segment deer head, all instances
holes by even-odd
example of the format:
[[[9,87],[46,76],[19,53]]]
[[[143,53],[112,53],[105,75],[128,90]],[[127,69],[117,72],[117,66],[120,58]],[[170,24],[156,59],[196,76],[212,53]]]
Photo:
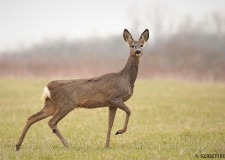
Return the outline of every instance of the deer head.
[[[145,43],[145,41],[146,43],[149,37],[149,30],[147,29],[142,33],[138,41],[135,41],[132,37],[132,36],[127,29],[125,29],[123,35],[124,39],[129,45],[130,49],[130,53],[131,55],[136,57],[138,58],[142,56],[143,54],[143,47]]]

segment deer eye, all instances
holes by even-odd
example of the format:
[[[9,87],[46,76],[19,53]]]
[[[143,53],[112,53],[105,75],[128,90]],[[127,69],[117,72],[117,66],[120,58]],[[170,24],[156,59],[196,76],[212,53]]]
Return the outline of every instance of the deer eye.
[[[143,47],[143,45],[140,46]]]
[[[134,47],[134,45],[131,45],[132,50]]]

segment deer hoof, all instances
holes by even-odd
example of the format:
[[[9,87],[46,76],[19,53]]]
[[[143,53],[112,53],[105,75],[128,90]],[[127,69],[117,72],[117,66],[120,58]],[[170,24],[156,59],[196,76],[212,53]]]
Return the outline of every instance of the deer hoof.
[[[120,130],[116,132],[115,135],[121,134],[120,131]]]
[[[16,145],[16,151],[19,151],[21,146],[22,145]]]
[[[106,149],[111,147],[108,145],[105,146]]]
[[[66,147],[64,148],[69,148],[69,146],[67,142],[64,146]]]

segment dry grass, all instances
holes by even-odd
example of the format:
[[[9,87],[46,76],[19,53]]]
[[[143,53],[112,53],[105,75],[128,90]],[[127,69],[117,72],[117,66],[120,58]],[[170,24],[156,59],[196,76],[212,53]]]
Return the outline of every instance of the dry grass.
[[[108,111],[106,108],[89,110],[85,109],[78,109],[74,111],[61,121],[58,126],[69,143],[69,148],[65,149],[59,140],[52,132],[47,124],[48,118],[32,126],[28,133],[19,153],[15,151],[15,145],[23,128],[27,117],[40,110],[42,106],[40,99],[40,95],[47,80],[15,79],[0,79],[1,88],[0,93],[0,159],[82,159],[147,159],[195,159],[195,154],[225,153],[225,114],[224,110],[225,102],[225,85],[214,83],[202,83],[204,84],[189,82],[167,81],[156,80],[152,81],[145,81],[141,80],[137,81],[133,97],[126,103],[131,109],[132,113],[127,132],[119,136],[112,135],[111,140],[111,148],[105,150],[104,146],[107,129],[107,119]],[[118,109],[112,134],[122,127],[125,119],[125,114]]]

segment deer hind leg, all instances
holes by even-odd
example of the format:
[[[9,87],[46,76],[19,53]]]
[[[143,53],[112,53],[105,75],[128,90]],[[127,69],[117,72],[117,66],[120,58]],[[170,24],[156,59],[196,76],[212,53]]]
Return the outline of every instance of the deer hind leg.
[[[51,119],[49,120],[48,124],[52,130],[57,136],[66,148],[67,146],[68,148],[68,144],[67,142],[60,132],[57,127],[58,122],[66,116],[72,109],[66,110],[67,109],[60,110],[58,107],[58,109]]]
[[[32,125],[37,122],[54,114],[56,110],[56,108],[52,102],[49,98],[46,98],[44,106],[44,108],[40,111],[33,115],[28,118],[26,124],[20,137],[16,145],[16,151],[19,151],[22,143],[28,130],[31,126]]]
[[[104,147],[108,148],[110,143],[110,139],[111,131],[113,125],[116,112],[117,108],[113,107],[109,107],[109,111],[108,124],[108,129],[106,141],[106,146]]]

